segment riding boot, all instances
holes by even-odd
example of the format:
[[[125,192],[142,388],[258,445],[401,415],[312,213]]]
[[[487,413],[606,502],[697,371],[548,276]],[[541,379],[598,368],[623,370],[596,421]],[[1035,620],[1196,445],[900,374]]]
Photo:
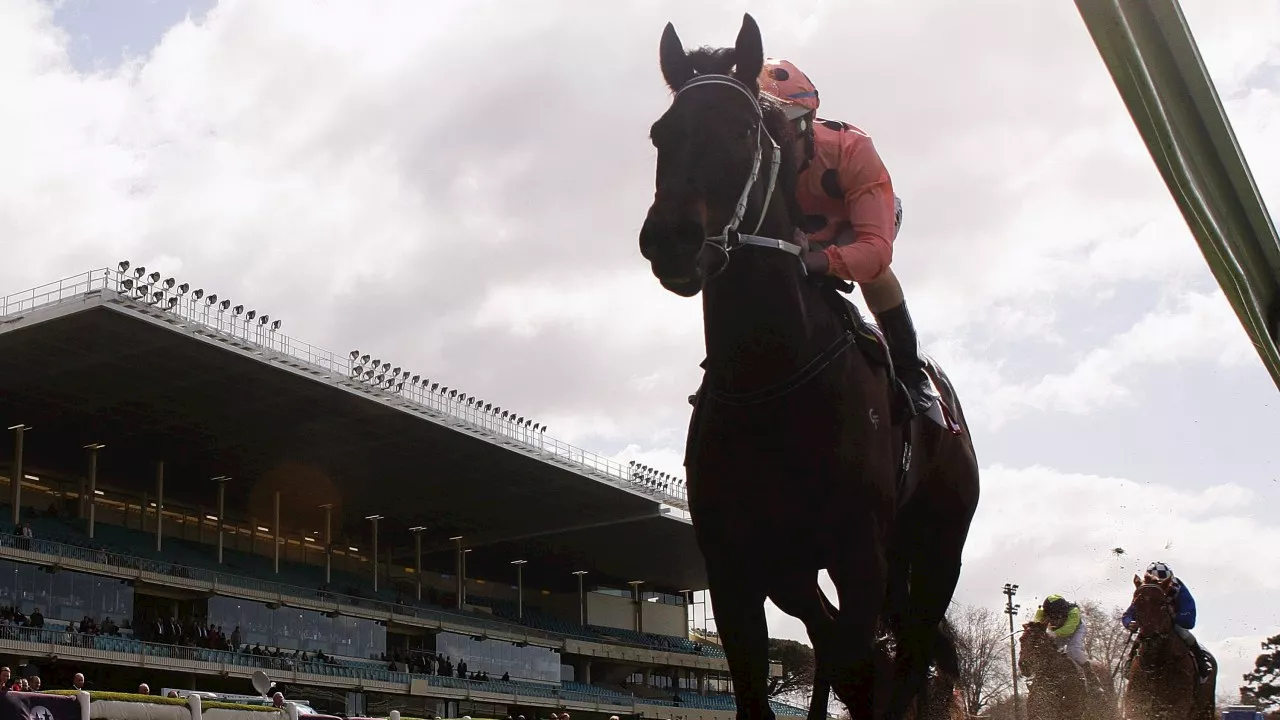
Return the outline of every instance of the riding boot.
[[[1199,683],[1207,682],[1210,672],[1208,665],[1208,659],[1202,648],[1198,644],[1193,647],[1193,655],[1195,659],[1198,675]]]
[[[918,340],[913,323],[904,301],[898,306],[875,314],[876,320],[884,334],[897,378],[905,387],[908,397],[908,418],[927,412],[936,400],[930,380],[925,369],[925,363],[920,354]]]

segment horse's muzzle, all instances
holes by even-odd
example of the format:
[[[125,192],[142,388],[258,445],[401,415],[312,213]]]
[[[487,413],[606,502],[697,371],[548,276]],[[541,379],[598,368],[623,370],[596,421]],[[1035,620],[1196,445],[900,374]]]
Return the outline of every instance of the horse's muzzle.
[[[667,290],[683,297],[692,297],[700,292],[704,284],[705,274],[702,265],[702,250],[706,232],[701,224],[687,220],[671,226],[648,219],[641,230],[640,237],[641,254],[650,262],[653,274]]]

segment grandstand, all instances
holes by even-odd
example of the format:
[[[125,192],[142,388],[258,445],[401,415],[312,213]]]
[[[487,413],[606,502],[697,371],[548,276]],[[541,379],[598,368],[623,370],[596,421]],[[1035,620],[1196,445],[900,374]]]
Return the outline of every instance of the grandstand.
[[[706,584],[679,480],[650,468],[624,464],[552,439],[540,424],[358,350],[337,356],[281,334],[279,322],[125,262],[0,299],[0,419],[10,435],[0,445],[7,504],[0,506],[0,652],[13,664],[37,667],[46,683],[68,682],[73,672],[127,684],[146,674],[152,684],[243,693],[248,675],[260,668],[323,711],[362,714],[393,708],[413,714],[544,717],[556,707],[593,717],[729,718],[733,709],[726,663],[718,644],[689,636],[688,599]],[[778,714],[804,715],[801,709],[777,703]]]

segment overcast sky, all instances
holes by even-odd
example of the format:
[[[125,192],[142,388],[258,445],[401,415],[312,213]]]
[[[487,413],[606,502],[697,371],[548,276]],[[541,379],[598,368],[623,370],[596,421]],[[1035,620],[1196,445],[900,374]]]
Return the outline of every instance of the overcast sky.
[[[637,233],[651,197],[654,155],[646,131],[670,101],[656,63],[659,34],[673,20],[687,44],[731,45],[745,9],[760,21],[767,53],[798,62],[821,88],[824,116],[853,122],[873,134],[906,207],[895,260],[927,349],[944,362],[964,399],[984,473],[981,499],[957,601],[998,607],[1004,581],[1020,583],[1024,608],[1052,593],[1126,603],[1132,574],[1153,559],[1167,560],[1195,592],[1202,612],[1197,633],[1224,663],[1223,690],[1235,686],[1266,635],[1280,632],[1279,462],[1280,398],[1200,257],[1070,0],[688,2],[649,0],[337,2],[0,0],[0,294],[129,259],[281,318],[289,335],[341,352],[357,347],[549,423],[552,435],[591,449],[677,471],[701,353],[700,304],[662,291],[637,251]],[[1185,9],[1266,200],[1280,203],[1280,1],[1183,0]],[[799,637],[800,625],[773,613],[774,633]]]

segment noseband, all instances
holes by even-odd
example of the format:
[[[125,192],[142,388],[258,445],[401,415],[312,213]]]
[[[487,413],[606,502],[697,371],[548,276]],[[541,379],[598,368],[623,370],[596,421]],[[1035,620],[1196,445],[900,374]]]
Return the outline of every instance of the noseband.
[[[756,116],[756,140],[752,168],[730,219],[719,235],[705,237],[704,244],[722,253],[725,259],[721,266],[711,277],[720,274],[728,265],[732,251],[746,245],[769,248],[784,251],[799,258],[804,250],[800,245],[790,241],[758,235],[769,207],[776,183],[781,160],[781,151],[777,142],[764,126],[764,116],[758,97],[742,82],[731,76],[718,74],[708,74],[695,77],[683,86],[676,94],[676,98],[693,88],[717,85],[732,87],[748,99]],[[768,139],[772,149],[770,168],[764,198],[757,223],[752,234],[738,232],[738,227],[745,217],[751,191],[759,180],[763,154],[761,136]],[[805,273],[804,266],[801,262],[801,272]]]

